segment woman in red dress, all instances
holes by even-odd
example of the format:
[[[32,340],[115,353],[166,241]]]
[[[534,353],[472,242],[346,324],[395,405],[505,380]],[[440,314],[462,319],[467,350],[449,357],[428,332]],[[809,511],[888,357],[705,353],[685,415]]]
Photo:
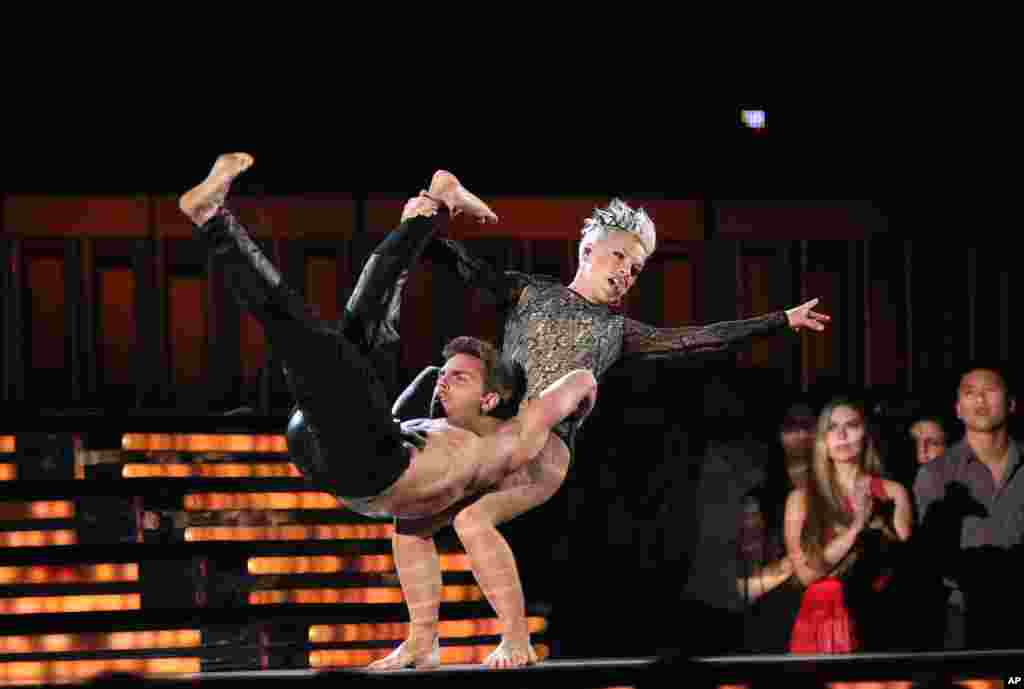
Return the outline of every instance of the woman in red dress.
[[[881,478],[881,461],[872,435],[867,432],[865,415],[861,406],[845,399],[836,399],[825,406],[818,418],[811,477],[803,486],[789,493],[785,509],[785,537],[787,553],[796,575],[806,587],[790,640],[790,652],[795,653],[847,653],[862,648],[857,622],[848,605],[847,580],[855,562],[864,555],[865,542],[902,542],[909,538],[912,526],[912,509],[908,492],[899,483]],[[885,585],[885,577],[876,577],[872,583],[876,589]]]

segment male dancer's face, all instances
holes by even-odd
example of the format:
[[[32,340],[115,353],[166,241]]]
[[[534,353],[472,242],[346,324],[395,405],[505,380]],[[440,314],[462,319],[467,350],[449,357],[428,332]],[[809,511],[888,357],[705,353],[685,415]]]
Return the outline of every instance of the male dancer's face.
[[[607,237],[593,242],[586,247],[580,272],[595,294],[603,297],[602,302],[613,304],[621,301],[633,285],[643,269],[647,256],[642,244],[634,234],[622,231],[612,231]]]
[[[485,393],[486,368],[482,360],[472,355],[460,353],[449,358],[442,369],[435,388],[435,396],[444,408],[445,414],[452,423],[460,425],[489,411],[496,393]]]

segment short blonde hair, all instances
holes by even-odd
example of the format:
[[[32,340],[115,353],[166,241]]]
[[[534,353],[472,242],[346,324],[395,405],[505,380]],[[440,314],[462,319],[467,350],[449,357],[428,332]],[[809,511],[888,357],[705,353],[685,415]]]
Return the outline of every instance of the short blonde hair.
[[[602,209],[595,208],[593,214],[585,220],[581,233],[583,237],[581,248],[582,253],[582,247],[607,236],[610,231],[624,231],[635,235],[640,241],[648,256],[653,255],[656,245],[656,230],[653,222],[644,209],[634,209],[620,199],[614,198],[606,208]]]

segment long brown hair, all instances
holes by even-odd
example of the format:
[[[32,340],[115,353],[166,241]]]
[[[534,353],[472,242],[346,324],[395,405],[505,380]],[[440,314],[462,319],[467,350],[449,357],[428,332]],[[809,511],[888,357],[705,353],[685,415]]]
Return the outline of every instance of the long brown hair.
[[[808,557],[819,566],[823,564],[825,547],[830,531],[838,527],[848,527],[853,523],[854,515],[847,507],[844,495],[838,481],[835,467],[829,456],[827,436],[833,412],[840,407],[846,407],[858,413],[865,426],[864,446],[858,460],[862,471],[869,476],[882,476],[882,464],[874,433],[868,426],[868,418],[862,405],[854,400],[840,397],[832,400],[824,406],[818,418],[811,467],[811,475],[806,483],[806,517],[801,534],[801,546]],[[858,557],[855,547],[837,569],[841,572],[846,571]]]

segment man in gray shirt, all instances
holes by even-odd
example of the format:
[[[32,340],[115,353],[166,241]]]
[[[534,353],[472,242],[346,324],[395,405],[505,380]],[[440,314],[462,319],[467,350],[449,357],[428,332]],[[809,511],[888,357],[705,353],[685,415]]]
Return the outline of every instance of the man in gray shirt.
[[[960,379],[955,410],[965,427],[965,437],[939,457],[921,468],[913,485],[920,527],[917,534],[927,555],[921,562],[943,580],[948,595],[944,646],[948,649],[1013,647],[1020,634],[1003,634],[1003,626],[1012,629],[1021,606],[1019,586],[1015,581],[1024,537],[1024,480],[1018,443],[1009,434],[1006,422],[1015,409],[1015,400],[1004,373],[996,368],[976,367],[967,371]]]

